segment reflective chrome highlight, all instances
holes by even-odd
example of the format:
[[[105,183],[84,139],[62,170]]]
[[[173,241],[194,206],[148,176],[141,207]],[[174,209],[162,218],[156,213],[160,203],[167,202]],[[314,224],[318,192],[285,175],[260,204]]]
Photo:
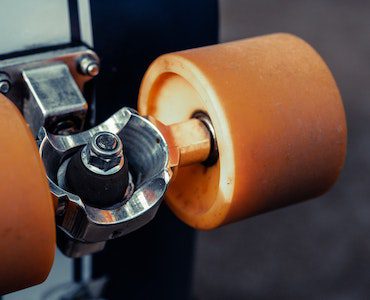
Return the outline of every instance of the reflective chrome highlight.
[[[80,243],[98,243],[124,235],[137,229],[149,222],[155,215],[172,175],[169,165],[169,156],[167,144],[159,130],[147,120],[128,108],[123,108],[102,124],[87,131],[72,135],[66,136],[49,134],[43,127],[39,134],[40,143],[39,150],[45,166],[52,194],[58,199],[58,207],[56,213],[57,225],[66,235]],[[128,200],[107,209],[100,209],[86,205],[80,197],[64,189],[58,182],[58,172],[62,163],[81,147],[86,145],[95,134],[103,131],[110,132],[117,135],[125,144],[125,153],[127,160],[130,164],[130,172],[133,176],[134,190]],[[80,256],[94,251],[98,247],[85,247],[77,253],[64,248],[66,254],[73,256]]]

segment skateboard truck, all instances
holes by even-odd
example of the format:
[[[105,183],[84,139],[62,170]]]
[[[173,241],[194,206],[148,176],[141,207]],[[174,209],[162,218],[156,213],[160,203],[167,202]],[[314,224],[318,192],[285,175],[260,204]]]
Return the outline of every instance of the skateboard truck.
[[[152,119],[152,123],[129,108],[122,108],[102,124],[89,130],[71,135],[52,135],[43,127],[39,135],[41,156],[47,173],[52,194],[56,197],[58,205],[56,212],[56,218],[59,229],[58,245],[66,255],[75,257],[103,249],[106,241],[125,235],[136,230],[150,221],[155,215],[166,189],[178,166],[204,161],[209,165],[216,154],[209,156],[211,145],[210,132],[200,119],[193,119],[182,124],[166,126]],[[188,129],[198,129],[197,133],[192,133],[191,142],[184,140],[184,131],[192,132]],[[199,143],[192,143],[197,134]],[[113,149],[107,151],[108,146]],[[181,136],[181,141],[176,139]]]
[[[180,219],[194,228],[210,229],[270,210],[321,195],[333,185],[343,165],[346,146],[346,126],[343,106],[335,81],[324,62],[312,48],[299,38],[286,34],[278,34],[219,45],[163,55],[152,63],[142,81],[138,101],[138,112],[128,108],[122,108],[100,125],[91,128],[93,112],[92,92],[88,83],[99,71],[99,59],[94,52],[84,47],[70,48],[0,61],[0,90],[19,108],[38,141],[39,151],[49,182],[49,189],[42,198],[33,195],[17,200],[18,207],[30,200],[44,207],[50,190],[54,200],[54,212],[49,208],[49,219],[44,218],[45,223],[53,225],[51,215],[55,213],[59,247],[66,255],[76,257],[101,250],[108,240],[128,234],[149,222],[155,215],[166,191],[166,203]],[[26,191],[39,183],[39,191],[45,185],[39,156],[24,157],[23,164],[28,164],[39,171],[38,181],[31,181],[26,171],[22,176]],[[12,128],[8,147],[18,150],[12,137],[29,134],[22,118],[14,113],[7,113],[14,108],[9,104],[1,111],[7,120],[12,117],[25,130],[15,134],[17,128]],[[13,165],[3,162],[12,172],[17,159],[13,154]],[[3,169],[4,178],[13,183],[6,175],[7,169]],[[49,245],[55,245],[50,232]],[[15,193],[7,190],[9,198]],[[28,140],[23,136],[25,146]],[[3,121],[3,129],[8,125]]]
[[[130,108],[122,108],[102,124],[83,132],[88,114],[88,103],[85,99],[83,93],[86,82],[98,74],[98,58],[91,50],[80,48],[53,52],[25,57],[1,62],[0,68],[16,84],[24,89],[14,89],[6,95],[22,109],[23,113],[33,132],[38,138],[39,151],[48,177],[51,192],[55,200],[56,214],[56,221],[58,228],[58,246],[68,256],[76,257],[102,250],[107,240],[119,237],[136,230],[147,223],[154,217],[171,178],[175,175],[177,167],[200,162],[210,166],[218,159],[217,146],[211,122],[205,113],[196,112],[190,120],[169,126],[165,125],[151,117],[145,118]],[[23,98],[19,96],[19,91],[24,91]]]
[[[87,131],[67,136],[50,134],[44,128],[40,134],[40,153],[46,169],[52,194],[57,198],[58,206],[56,213],[56,221],[61,231],[59,237],[63,235],[69,238],[58,238],[58,243],[63,252],[70,256],[78,256],[102,249],[106,241],[134,231],[148,222],[154,217],[170,177],[167,167],[168,155],[166,144],[160,132],[148,121],[128,109],[123,108],[102,124]],[[99,138],[108,134],[118,139],[117,143],[124,141],[125,154],[123,166],[119,160],[117,165],[105,170],[102,161],[109,158],[99,157],[96,153],[95,161],[87,157]],[[131,169],[128,172],[128,163]]]
[[[179,165],[185,165],[204,161],[210,165],[216,154],[210,155],[211,141],[209,131],[201,119],[195,118],[182,124],[166,126],[153,119],[150,121],[128,108],[122,108],[103,123],[89,130],[71,135],[55,135],[42,128],[39,135],[41,156],[48,176],[51,192],[57,200],[56,219],[59,228],[58,245],[66,255],[75,257],[101,250],[104,246],[106,241],[122,236],[138,229],[153,219],[169,183]],[[184,135],[184,131],[192,133],[191,140]],[[196,135],[199,143],[193,143]],[[108,146],[113,149],[107,151]],[[197,129],[195,133],[190,130]]]

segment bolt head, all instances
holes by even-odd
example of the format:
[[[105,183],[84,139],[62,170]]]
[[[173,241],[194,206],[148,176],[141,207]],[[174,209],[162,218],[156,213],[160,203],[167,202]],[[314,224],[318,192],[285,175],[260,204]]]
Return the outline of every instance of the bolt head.
[[[97,76],[99,74],[100,68],[99,64],[95,58],[91,56],[85,56],[81,58],[79,62],[79,67],[80,73],[93,77]]]
[[[89,64],[87,68],[87,74],[93,77],[97,76],[99,73],[99,66],[98,64],[94,62],[94,63]]]
[[[8,93],[10,89],[10,85],[9,81],[5,80],[1,80],[3,81],[0,81],[0,91],[2,94],[6,94]]]

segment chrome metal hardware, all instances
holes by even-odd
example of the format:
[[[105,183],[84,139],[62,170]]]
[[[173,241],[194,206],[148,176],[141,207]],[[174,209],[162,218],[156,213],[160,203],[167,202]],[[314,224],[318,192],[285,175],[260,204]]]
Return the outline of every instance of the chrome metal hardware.
[[[45,127],[49,132],[65,134],[78,131],[82,129],[85,121],[88,103],[91,103],[91,98],[85,90],[85,85],[92,77],[98,73],[99,61],[97,56],[94,52],[83,46],[81,46],[16,57],[0,61],[0,73],[1,89],[12,102],[16,104],[25,117],[35,135],[36,135],[41,127]],[[91,72],[85,73],[81,72],[81,61],[88,57],[90,63],[88,67]],[[91,67],[92,61],[94,68]],[[93,75],[89,74],[93,71]]]
[[[169,155],[167,143],[158,129],[149,121],[128,108],[122,108],[103,123],[87,131],[71,135],[53,135],[42,129],[39,134],[40,142],[39,149],[47,174],[51,191],[54,196],[58,201],[58,207],[56,213],[56,221],[65,238],[59,239],[59,246],[63,252],[70,256],[81,256],[101,249],[107,240],[122,236],[139,228],[149,222],[155,215],[172,175],[172,171],[169,165]],[[71,155],[87,144],[98,132],[110,132],[116,135],[124,142],[125,156],[130,165],[131,183],[122,202],[107,208],[99,208],[88,205],[84,199],[69,191],[65,183],[65,174],[66,166]]]

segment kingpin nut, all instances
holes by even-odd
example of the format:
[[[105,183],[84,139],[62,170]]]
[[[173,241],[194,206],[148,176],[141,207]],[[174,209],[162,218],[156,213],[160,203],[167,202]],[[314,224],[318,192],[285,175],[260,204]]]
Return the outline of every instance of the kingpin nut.
[[[110,132],[99,132],[93,136],[90,142],[84,148],[81,153],[81,157],[82,161],[86,167],[95,173],[103,175],[109,175],[113,174],[117,172],[123,167],[124,163],[123,148],[122,143],[120,139],[117,135]]]

